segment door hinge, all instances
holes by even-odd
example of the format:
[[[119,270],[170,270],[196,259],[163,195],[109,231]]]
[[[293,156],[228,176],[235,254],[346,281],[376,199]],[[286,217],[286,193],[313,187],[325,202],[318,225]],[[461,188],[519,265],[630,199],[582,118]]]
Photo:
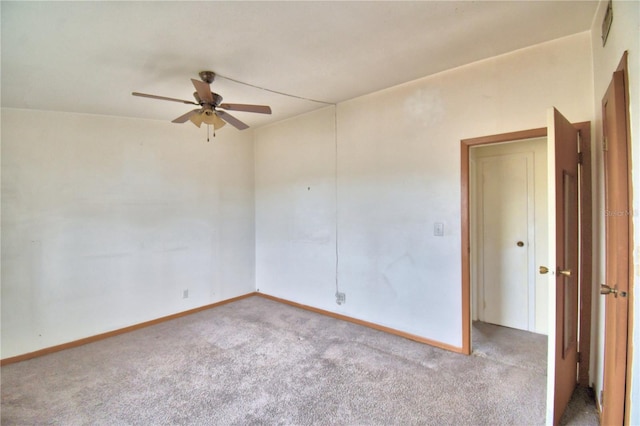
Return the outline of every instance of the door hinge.
[[[608,142],[606,137],[604,137],[603,140],[603,151],[608,151]]]
[[[584,153],[580,152],[578,154],[578,164],[582,165],[583,163],[583,154]]]
[[[577,352],[577,363],[581,363],[582,359],[581,354],[580,352]]]

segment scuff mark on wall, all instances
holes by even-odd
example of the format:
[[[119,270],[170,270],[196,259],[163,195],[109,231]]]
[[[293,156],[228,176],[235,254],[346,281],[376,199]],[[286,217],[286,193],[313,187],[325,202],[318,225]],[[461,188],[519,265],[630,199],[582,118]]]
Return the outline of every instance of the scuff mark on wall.
[[[431,126],[442,122],[445,116],[445,108],[441,93],[439,89],[426,88],[422,88],[417,90],[405,100],[403,105],[406,116],[413,118],[416,123],[423,127]]]
[[[382,275],[385,281],[396,296],[399,292],[401,293],[405,291],[401,290],[409,283],[416,280],[417,276],[419,275],[416,269],[416,264],[414,259],[409,252],[405,252],[404,254],[389,264],[386,268]]]

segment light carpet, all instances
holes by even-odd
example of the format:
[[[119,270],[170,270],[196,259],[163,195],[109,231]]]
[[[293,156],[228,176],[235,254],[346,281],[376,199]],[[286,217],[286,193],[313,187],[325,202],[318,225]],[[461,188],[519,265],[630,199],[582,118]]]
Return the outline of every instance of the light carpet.
[[[2,424],[117,425],[167,425],[171,424],[224,425],[273,424],[320,425],[531,425],[544,423],[546,378],[536,356],[526,358],[526,351],[515,350],[513,336],[505,338],[511,352],[499,350],[500,331],[483,325],[474,333],[476,356],[463,356],[399,337],[296,308],[256,296],[73,349],[2,367]]]

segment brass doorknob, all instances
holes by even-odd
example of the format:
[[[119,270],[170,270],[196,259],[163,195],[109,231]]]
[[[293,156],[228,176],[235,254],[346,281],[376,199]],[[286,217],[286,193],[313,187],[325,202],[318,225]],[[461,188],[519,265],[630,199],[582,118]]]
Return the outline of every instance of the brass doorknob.
[[[600,294],[603,295],[613,294],[616,298],[619,296],[624,298],[627,297],[628,292],[622,291],[617,290],[617,286],[611,287],[605,284],[601,284],[600,287]]]
[[[612,294],[617,296],[618,291],[614,286],[613,288],[605,284],[601,284],[600,287],[600,293],[601,295],[605,295]]]
[[[561,275],[568,277],[570,277],[572,274],[571,270],[569,269],[566,270],[558,269],[558,273]]]
[[[518,247],[522,247],[524,246],[524,242],[522,241],[518,241],[517,244]]]
[[[549,270],[548,268],[544,266],[540,266],[539,269],[539,273],[542,274],[546,274],[550,271]]]

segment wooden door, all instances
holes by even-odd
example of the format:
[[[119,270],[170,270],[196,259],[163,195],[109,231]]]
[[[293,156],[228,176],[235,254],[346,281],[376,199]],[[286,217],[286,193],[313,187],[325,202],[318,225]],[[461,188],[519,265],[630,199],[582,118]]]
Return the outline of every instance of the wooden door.
[[[550,303],[555,306],[555,337],[549,340],[549,367],[548,372],[549,388],[547,406],[547,419],[557,425],[570,399],[577,382],[577,337],[579,260],[578,255],[578,207],[578,152],[579,142],[577,129],[554,108],[549,111],[548,122],[549,150],[550,177],[549,194],[550,219],[549,223],[550,239],[550,260],[555,263],[550,265],[550,284],[555,289],[550,292]]]
[[[631,207],[629,201],[629,174],[628,163],[627,116],[624,71],[616,71],[602,102],[603,114],[605,194],[606,282],[601,288],[601,293],[605,295],[605,337],[603,390],[601,404],[602,413],[600,422],[604,425],[623,425],[625,409],[625,398],[628,314],[629,268]]]
[[[530,247],[533,213],[533,153],[518,153],[484,157],[477,160],[478,203],[479,241],[479,269],[478,273],[479,285],[478,303],[479,319],[486,322],[523,330],[532,330],[534,325],[530,318],[533,314],[532,303],[535,299],[530,283]]]

